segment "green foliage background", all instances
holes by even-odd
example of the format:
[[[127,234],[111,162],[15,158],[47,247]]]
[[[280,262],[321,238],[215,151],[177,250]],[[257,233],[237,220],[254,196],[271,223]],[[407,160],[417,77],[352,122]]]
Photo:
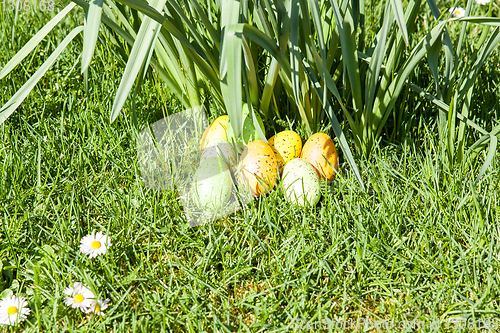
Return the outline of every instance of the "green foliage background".
[[[11,331],[176,331],[180,332],[291,331],[294,318],[317,323],[325,318],[343,320],[353,319],[442,321],[456,319],[483,320],[500,317],[498,300],[500,237],[497,226],[500,220],[498,154],[491,144],[499,123],[498,52],[496,47],[478,70],[467,118],[487,133],[472,128],[463,135],[465,152],[472,148],[462,159],[455,158],[461,140],[450,142],[450,127],[459,135],[459,119],[446,117],[440,124],[438,99],[432,68],[424,57],[410,74],[416,87],[406,84],[369,156],[356,148],[355,133],[332,92],[328,99],[360,173],[358,178],[343,154],[337,181],[323,189],[323,197],[318,206],[305,210],[286,204],[279,190],[252,202],[246,209],[210,225],[192,229],[186,225],[177,193],[153,191],[144,187],[138,173],[134,142],[136,131],[161,118],[184,109],[189,92],[178,94],[168,86],[158,66],[134,84],[134,106],[130,97],[125,103],[121,115],[111,125],[109,121],[132,48],[116,34],[102,27],[87,74],[87,85],[81,72],[83,38],[78,34],[0,128],[0,221],[1,297],[12,294],[26,297],[33,314]],[[84,11],[76,6],[11,73],[0,79],[0,104],[3,112],[13,96],[75,27],[84,23]],[[56,13],[33,11],[17,13],[0,12],[0,69],[4,67],[15,55]],[[279,117],[271,107],[265,122],[267,137],[284,128],[294,129],[305,139],[309,133],[294,99],[293,83],[288,93],[281,73],[274,92]],[[62,290],[77,280],[87,283],[98,296],[112,298],[105,318],[96,318],[71,310],[63,304]],[[470,24],[467,28],[450,90],[457,91],[477,56],[484,27],[486,44],[495,27]],[[80,238],[97,229],[111,236],[113,245],[107,255],[89,261],[79,250]],[[378,33],[386,3],[366,2],[365,45]],[[212,87],[200,76],[204,90],[198,92],[200,101],[208,108],[210,120],[227,112],[224,98],[211,95]],[[423,39],[436,23],[426,3],[421,5],[412,42]],[[254,59],[260,84],[264,83],[273,59],[266,51],[250,41],[258,52]],[[354,112],[345,74],[333,77],[349,113]],[[317,98],[315,103],[322,104],[305,72],[298,82],[310,88],[300,90],[301,100]],[[457,46],[463,22],[447,22],[452,44]],[[481,7],[471,2],[475,15],[498,17],[498,7]],[[326,113],[316,123],[316,130],[334,131]],[[131,31],[140,31],[141,14],[130,15]],[[440,89],[444,80],[444,51],[439,59]],[[401,33],[394,22],[389,38]],[[444,13],[451,3],[438,3]],[[408,57],[411,49],[403,49],[401,57]],[[316,63],[315,74],[320,79],[320,67]],[[420,97],[418,87],[429,94]],[[476,148],[472,145],[486,135]],[[265,115],[261,106],[254,110]]]

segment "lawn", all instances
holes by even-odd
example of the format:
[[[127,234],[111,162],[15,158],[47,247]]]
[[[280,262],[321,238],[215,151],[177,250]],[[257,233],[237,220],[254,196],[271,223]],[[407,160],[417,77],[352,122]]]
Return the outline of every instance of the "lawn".
[[[0,332],[296,332],[371,331],[454,331],[458,326],[470,331],[500,327],[500,168],[497,155],[481,179],[476,181],[487,151],[480,152],[479,158],[450,164],[446,143],[438,136],[437,109],[414,92],[407,107],[417,110],[406,121],[405,134],[388,130],[369,158],[352,150],[365,187],[364,191],[340,151],[339,172],[331,184],[322,186],[322,197],[318,205],[306,209],[286,203],[279,189],[260,197],[235,213],[203,226],[189,227],[177,192],[150,190],[142,181],[137,159],[136,136],[145,126],[185,108],[154,71],[148,74],[136,98],[137,126],[132,122],[130,97],[117,121],[110,123],[110,112],[126,61],[102,35],[89,70],[89,85],[87,94],[79,66],[83,40],[77,37],[14,113],[0,127],[0,299],[13,295],[24,297],[32,313],[16,326],[0,326]],[[20,12],[16,20],[12,12],[0,11],[0,69],[50,19],[50,13],[38,11]],[[83,21],[82,10],[75,12],[9,75],[0,81],[0,105],[4,105],[27,80],[71,29],[71,22]],[[500,95],[498,57],[496,50],[483,68],[474,97],[476,107],[470,119],[489,129],[498,124]],[[64,290],[76,282],[84,283],[98,298],[110,300],[103,316],[84,313],[65,304]],[[106,253],[91,259],[79,249],[82,237],[98,231],[110,236],[111,245]],[[267,126],[267,137],[288,126],[286,120]],[[423,83],[431,77],[425,60],[417,72]],[[207,114],[211,121],[224,112],[213,107]],[[294,121],[289,129],[302,133],[303,129]],[[346,122],[341,123],[350,143],[351,139]],[[472,144],[476,138],[472,134],[468,140]]]

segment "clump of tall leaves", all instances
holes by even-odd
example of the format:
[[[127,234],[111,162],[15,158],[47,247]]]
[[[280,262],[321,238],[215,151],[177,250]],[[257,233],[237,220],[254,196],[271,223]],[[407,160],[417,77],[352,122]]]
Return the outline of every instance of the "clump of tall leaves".
[[[434,95],[412,83],[412,88],[433,102],[439,109],[439,120],[441,141],[446,143],[448,159],[451,164],[462,162],[467,155],[469,160],[475,157],[489,145],[488,153],[476,181],[479,180],[491,163],[495,155],[498,140],[497,136],[500,132],[500,125],[495,126],[490,133],[469,119],[474,104],[472,99],[477,78],[485,62],[500,41],[500,19],[491,17],[493,2],[490,2],[488,17],[470,17],[475,1],[469,0],[465,10],[465,17],[458,19],[452,19],[449,24],[461,24],[460,34],[454,44],[447,29],[443,30],[444,35],[428,52],[428,63],[434,79],[435,91]],[[481,137],[466,151],[467,131],[473,129],[480,133]],[[434,0],[428,0],[432,14],[438,22],[443,22],[443,16],[440,12]],[[481,34],[474,39],[466,36],[471,24],[483,26]],[[439,62],[442,48],[444,51],[444,61]]]
[[[101,27],[120,51],[129,57],[110,112],[110,120],[114,121],[120,113],[131,91],[136,94],[149,69],[153,68],[186,108],[199,106],[206,98],[218,108],[226,111],[233,123],[236,136],[242,132],[242,102],[246,101],[260,137],[265,141],[265,136],[257,121],[257,112],[269,122],[274,116],[281,118],[287,113],[300,119],[308,135],[318,130],[324,119],[328,117],[345,157],[362,187],[362,181],[348,143],[337,117],[342,115],[347,121],[358,152],[369,155],[380,136],[389,115],[409,111],[395,106],[397,101],[404,102],[400,95],[403,88],[408,86],[413,71],[430,50],[440,50],[447,20],[437,21],[434,27],[418,41],[415,36],[415,18],[421,7],[421,0],[410,0],[405,9],[400,1],[390,0],[383,2],[383,18],[373,40],[368,41],[364,23],[366,17],[364,0],[292,0],[282,1],[192,0],[171,1],[153,0],[146,2],[135,0],[75,0],[60,12],[25,45],[0,72],[0,80],[14,69],[76,5],[85,11],[84,25],[75,27],[37,71],[0,110],[0,125],[18,107],[65,48],[77,36],[83,32],[83,44],[81,69],[86,78]],[[287,111],[283,111],[283,96],[293,107]]]

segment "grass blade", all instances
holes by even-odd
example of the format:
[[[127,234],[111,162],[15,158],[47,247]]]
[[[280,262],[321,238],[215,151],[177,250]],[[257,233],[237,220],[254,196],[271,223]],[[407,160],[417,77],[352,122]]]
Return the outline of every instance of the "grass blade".
[[[53,18],[31,38],[23,47],[20,51],[16,53],[0,72],[0,80],[8,74],[22,61],[59,22],[73,9],[76,4],[73,2],[71,2]]]
[[[82,26],[78,26],[69,33],[63,40],[49,57],[40,67],[30,78],[14,95],[5,105],[0,108],[0,125],[12,114],[28,95],[50,67],[51,67],[57,58],[66,47],[79,33],[83,31],[84,27]]]
[[[498,138],[494,135],[490,135],[490,141],[491,139],[490,147],[488,150],[488,152],[483,165],[481,168],[477,178],[474,184],[478,184],[477,183],[481,178],[487,170],[492,163],[493,159],[494,159],[498,143]]]

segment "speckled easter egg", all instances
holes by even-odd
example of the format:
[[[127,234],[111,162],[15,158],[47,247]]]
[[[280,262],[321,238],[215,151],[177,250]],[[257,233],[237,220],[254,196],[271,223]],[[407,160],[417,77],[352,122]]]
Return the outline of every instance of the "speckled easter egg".
[[[227,125],[228,117],[227,115],[223,115],[214,120],[205,131],[202,137],[200,144],[200,151],[206,148],[210,142],[216,139],[222,139],[227,141]]]
[[[282,187],[285,199],[288,203],[295,204],[300,206],[315,205],[318,203],[321,196],[319,177],[315,169],[306,161],[300,158],[294,158],[285,165],[283,170]]]
[[[302,149],[302,141],[300,137],[296,132],[287,130],[278,133],[269,139],[268,142],[276,156],[279,169],[282,170],[283,166],[289,161],[295,158],[300,157]]]
[[[230,119],[228,122],[228,127],[227,131],[228,141],[240,143],[244,145],[248,145],[252,141],[261,139],[256,130],[254,125],[253,120],[249,112],[246,102],[243,106],[242,113],[243,125],[242,134],[236,139],[231,121]],[[256,112],[255,114],[257,121],[265,135],[265,128],[261,118]]]
[[[310,163],[316,170],[318,174],[321,178],[325,178],[329,181],[331,181],[336,173],[338,162],[338,158],[336,149],[332,139],[326,133],[315,133],[308,139],[302,148],[301,157],[303,159]]]
[[[216,138],[209,142],[206,148],[202,152],[200,160],[200,165],[207,159],[213,157],[217,157],[222,158],[222,155],[229,162],[230,166],[234,166],[236,159],[234,150],[232,146],[225,140],[220,138]]]
[[[246,148],[242,153],[241,160],[237,168],[237,175],[239,183],[244,189],[249,188],[254,196],[258,196],[274,188],[277,178],[277,160],[270,146],[265,142],[261,140],[256,140],[249,143]]]
[[[194,186],[196,203],[199,209],[219,210],[230,198],[232,187],[232,182],[229,169],[225,163],[218,157],[210,157],[201,163],[194,176]]]

